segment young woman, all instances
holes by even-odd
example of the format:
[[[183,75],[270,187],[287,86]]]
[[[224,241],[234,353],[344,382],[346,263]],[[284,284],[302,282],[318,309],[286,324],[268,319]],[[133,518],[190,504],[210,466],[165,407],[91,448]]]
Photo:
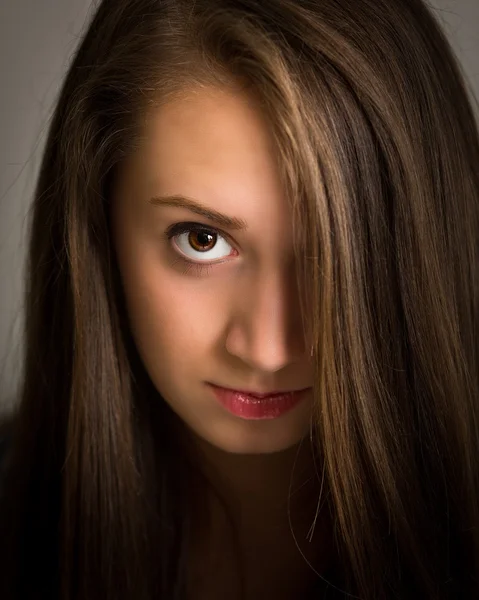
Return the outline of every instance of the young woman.
[[[20,403],[5,426],[0,511],[0,599],[91,600],[291,600],[332,598],[452,600],[479,598],[479,242],[479,134],[464,77],[444,35],[430,10],[419,0],[104,0],[98,7],[65,80],[52,121],[32,209],[26,301],[25,360]]]

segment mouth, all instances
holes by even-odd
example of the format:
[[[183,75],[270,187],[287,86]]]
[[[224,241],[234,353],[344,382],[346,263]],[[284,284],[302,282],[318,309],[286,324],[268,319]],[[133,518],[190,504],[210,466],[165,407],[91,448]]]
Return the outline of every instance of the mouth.
[[[311,388],[304,388],[296,390],[279,390],[262,392],[249,390],[241,390],[228,388],[220,386],[216,386],[215,384],[208,384],[216,388],[226,390],[233,393],[256,398],[261,399],[271,398],[281,396],[285,396],[289,394],[297,394]]]
[[[277,418],[290,411],[298,405],[304,399],[311,388],[281,392],[275,392],[267,394],[260,394],[225,388],[220,387],[213,384],[209,384],[213,391],[216,398],[223,407],[227,409],[230,413],[241,418],[250,420],[273,419]]]

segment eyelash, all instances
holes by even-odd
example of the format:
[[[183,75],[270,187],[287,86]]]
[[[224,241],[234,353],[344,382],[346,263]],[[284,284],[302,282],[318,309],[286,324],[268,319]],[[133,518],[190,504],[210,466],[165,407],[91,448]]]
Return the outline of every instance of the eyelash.
[[[226,237],[220,230],[195,222],[182,222],[171,225],[164,233],[169,241],[173,238],[185,233],[196,232],[205,232]],[[173,264],[182,263],[184,268],[182,270],[183,274],[188,274],[192,269],[198,277],[204,274],[208,274],[210,269],[213,268],[214,264],[200,263],[190,260],[178,254],[173,263]]]

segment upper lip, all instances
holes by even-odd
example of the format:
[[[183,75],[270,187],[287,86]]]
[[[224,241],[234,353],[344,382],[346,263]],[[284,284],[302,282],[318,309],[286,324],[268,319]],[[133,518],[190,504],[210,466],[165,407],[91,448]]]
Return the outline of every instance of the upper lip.
[[[292,393],[302,391],[309,388],[303,388],[292,390],[291,389],[287,390],[276,390],[263,392],[248,390],[243,390],[228,388],[224,386],[216,386],[215,384],[211,384],[215,387],[219,387],[234,392],[252,396],[260,398],[263,398],[271,396]]]

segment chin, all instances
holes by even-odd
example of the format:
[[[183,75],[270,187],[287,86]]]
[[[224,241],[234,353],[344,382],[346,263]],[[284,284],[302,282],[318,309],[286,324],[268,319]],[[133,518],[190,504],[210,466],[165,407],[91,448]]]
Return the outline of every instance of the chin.
[[[234,444],[222,445],[221,447],[217,446],[217,448],[227,453],[239,455],[262,455],[278,453],[286,450],[296,445],[299,441],[299,440],[294,443],[281,445],[267,444],[256,445],[238,444]]]
[[[310,429],[306,426],[301,432],[281,431],[268,431],[263,422],[257,428],[255,423],[248,422],[246,427],[238,427],[237,431],[232,430],[221,432],[209,432],[201,437],[207,442],[219,450],[233,454],[270,454],[284,451],[298,444]]]

